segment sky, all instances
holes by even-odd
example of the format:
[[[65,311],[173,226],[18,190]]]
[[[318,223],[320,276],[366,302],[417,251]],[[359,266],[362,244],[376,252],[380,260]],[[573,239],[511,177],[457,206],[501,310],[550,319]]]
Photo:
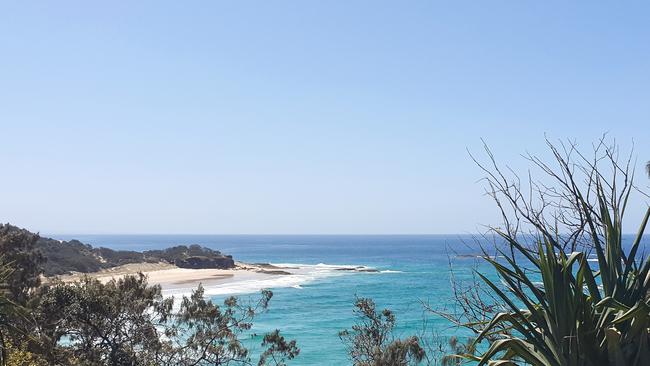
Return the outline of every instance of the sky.
[[[384,234],[473,233],[498,220],[495,206],[483,193],[482,173],[470,159],[468,150],[480,156],[484,138],[501,162],[526,175],[529,164],[520,156],[527,151],[545,156],[544,139],[573,139],[586,149],[605,132],[627,152],[633,145],[638,171],[650,157],[650,5],[646,2],[563,2],[493,1],[489,2],[375,1],[220,1],[0,2],[0,220],[45,233],[124,234],[140,233],[231,234]],[[636,198],[628,214],[633,222],[646,210],[648,199]],[[647,178],[638,173],[639,184],[647,187]]]

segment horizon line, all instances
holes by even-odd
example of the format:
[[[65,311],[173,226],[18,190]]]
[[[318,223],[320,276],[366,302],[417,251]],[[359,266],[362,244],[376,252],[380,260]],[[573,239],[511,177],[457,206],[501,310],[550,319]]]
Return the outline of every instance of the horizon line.
[[[146,235],[155,236],[169,236],[173,235],[196,236],[204,235],[219,236],[395,236],[399,235],[408,236],[439,235],[482,235],[479,233],[408,233],[89,233],[49,233],[45,232],[39,234],[46,235],[63,235],[67,236],[82,235],[125,235],[142,236]]]
[[[36,232],[42,236],[46,235],[51,236],[82,236],[86,235],[95,236],[107,236],[111,235],[120,236],[440,236],[463,235],[485,235],[490,233],[467,232],[463,233],[455,232],[457,233],[44,233]],[[631,232],[629,233],[622,233],[622,235],[638,235],[638,232]],[[648,236],[650,233],[644,233],[643,236]]]

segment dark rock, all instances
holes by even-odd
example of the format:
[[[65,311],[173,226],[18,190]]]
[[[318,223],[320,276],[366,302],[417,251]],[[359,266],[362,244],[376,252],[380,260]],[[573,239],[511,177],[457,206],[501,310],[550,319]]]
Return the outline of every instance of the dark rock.
[[[259,270],[256,272],[261,273],[275,275],[290,275],[291,273],[286,271],[280,270]]]
[[[376,269],[364,268],[362,269],[358,269],[355,271],[360,272],[377,273],[380,271]]]
[[[337,268],[334,270],[341,271],[347,271],[362,272],[375,273],[379,272],[379,270],[360,266],[358,267],[353,267],[355,268],[349,267],[345,267]]]

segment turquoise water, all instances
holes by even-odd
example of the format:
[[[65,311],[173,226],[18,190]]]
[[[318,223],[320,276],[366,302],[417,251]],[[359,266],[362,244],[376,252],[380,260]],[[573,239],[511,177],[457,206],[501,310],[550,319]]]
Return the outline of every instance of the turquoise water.
[[[376,268],[381,273],[348,273],[314,278],[297,286],[272,288],[274,294],[269,311],[258,318],[253,331],[260,334],[279,328],[287,338],[297,340],[301,353],[291,365],[341,365],[348,364],[344,346],[338,337],[338,332],[353,325],[355,320],[352,313],[355,296],[373,298],[380,308],[387,307],[395,312],[398,323],[396,334],[400,336],[434,332],[443,337],[462,333],[446,321],[424,310],[422,303],[426,302],[437,309],[453,307],[449,267],[453,264],[456,280],[468,279],[479,252],[470,237],[454,235],[384,236],[198,236],[189,235],[175,236],[97,236],[79,235],[56,238],[65,240],[75,238],[95,246],[104,246],[116,249],[145,250],[181,244],[200,244],[231,254],[238,260],[250,262],[344,265],[361,265]],[[482,264],[481,272],[490,273],[489,268]],[[214,296],[215,300],[223,300],[222,296]],[[259,344],[259,338],[251,341]]]

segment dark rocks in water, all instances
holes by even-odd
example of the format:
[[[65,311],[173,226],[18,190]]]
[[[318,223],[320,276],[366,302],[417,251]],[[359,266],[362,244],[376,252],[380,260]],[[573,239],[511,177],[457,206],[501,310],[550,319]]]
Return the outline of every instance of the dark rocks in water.
[[[265,270],[263,269],[256,272],[261,273],[273,275],[291,275],[291,273],[286,271],[280,270]]]
[[[181,268],[202,269],[211,268],[224,269],[233,268],[235,265],[234,261],[231,256],[220,255],[220,256],[207,257],[205,256],[190,256],[183,258],[179,258],[174,260],[175,265]]]
[[[350,271],[359,272],[374,273],[378,273],[379,271],[380,270],[365,267],[359,266],[361,267],[343,267],[337,268],[334,270],[341,271]]]
[[[355,271],[360,272],[376,273],[380,272],[380,271],[376,269],[364,268],[362,269],[358,269]]]
[[[290,267],[278,266],[267,263],[251,263],[251,265],[259,267],[265,270],[274,270],[293,269],[300,269],[297,267]],[[286,272],[286,274],[291,274],[288,272]]]

